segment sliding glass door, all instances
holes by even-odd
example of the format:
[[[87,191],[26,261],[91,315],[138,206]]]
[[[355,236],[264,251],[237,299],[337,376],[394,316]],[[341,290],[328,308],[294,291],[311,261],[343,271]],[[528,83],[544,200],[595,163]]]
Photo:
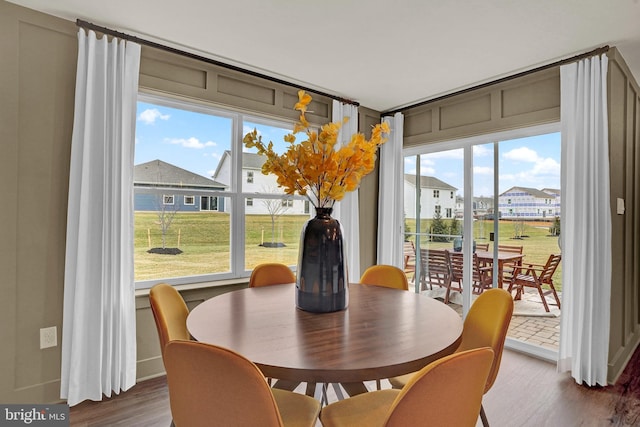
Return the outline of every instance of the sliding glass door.
[[[537,286],[520,286],[521,282],[513,280],[514,274],[534,274],[529,265],[542,269],[552,255],[559,254],[558,238],[560,231],[560,142],[559,123],[456,141],[427,145],[405,150],[404,191],[405,260],[411,260],[411,251],[415,250],[415,264],[409,263],[408,272],[416,291],[442,300],[464,315],[482,290],[493,287],[511,288],[516,307],[509,334],[510,345],[552,359],[558,347],[560,307],[555,297],[561,295],[561,264],[552,273],[548,282]],[[450,276],[446,281],[439,272],[438,262],[442,263]]]

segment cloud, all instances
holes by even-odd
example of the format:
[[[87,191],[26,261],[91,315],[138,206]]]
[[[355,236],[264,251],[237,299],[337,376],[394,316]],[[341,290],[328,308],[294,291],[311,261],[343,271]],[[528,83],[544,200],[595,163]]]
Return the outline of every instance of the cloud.
[[[555,175],[559,176],[561,167],[558,161],[550,157],[546,158],[539,156],[537,152],[527,147],[520,147],[509,151],[504,154],[504,158],[516,162],[520,162],[533,163],[531,170],[523,171],[519,174],[522,178],[526,179],[528,175],[538,176],[539,175]]]
[[[182,138],[166,139],[165,141],[171,144],[176,145],[180,145],[185,148],[190,148],[201,149],[207,147],[214,147],[218,145],[215,142],[211,141],[202,142],[198,139],[194,137],[191,137],[187,139]]]
[[[160,119],[161,120],[168,120],[171,116],[168,114],[162,114],[158,109],[154,108],[152,109],[148,109],[144,111],[138,116],[138,120],[146,124],[154,124],[156,120]]]
[[[540,158],[537,153],[537,152],[527,147],[521,147],[509,151],[504,154],[503,157],[508,160],[517,161],[530,162],[534,163],[540,160]]]
[[[483,175],[493,176],[494,170],[492,167],[482,167],[478,166],[473,168],[473,170],[474,174]]]
[[[475,145],[471,148],[473,148],[473,155],[478,157],[482,157],[486,156],[493,155],[493,147],[490,148],[486,145]]]

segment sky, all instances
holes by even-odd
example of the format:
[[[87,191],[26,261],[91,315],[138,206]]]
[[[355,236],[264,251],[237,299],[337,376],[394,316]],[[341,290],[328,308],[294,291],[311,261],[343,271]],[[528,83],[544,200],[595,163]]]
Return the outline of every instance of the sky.
[[[230,118],[195,112],[142,102],[138,102],[136,126],[135,165],[158,159],[211,179],[225,150],[231,150],[233,122]],[[257,128],[265,142],[272,141],[279,147],[278,151],[282,152],[285,148],[284,135],[291,131],[279,127],[246,121],[241,135]]]
[[[231,118],[189,111],[142,102],[138,102],[136,129],[135,165],[158,159],[206,177],[211,178],[223,153],[231,147],[233,123]],[[549,134],[499,142],[499,188],[500,194],[514,186],[534,188],[560,188],[560,133]],[[457,195],[463,195],[463,149],[456,149],[420,156],[421,166],[421,175],[433,176],[457,188]],[[493,196],[493,144],[474,145],[474,196]],[[242,131],[242,135],[256,127],[265,142],[272,141],[279,153],[287,146],[282,137],[289,132],[284,125],[276,126],[246,121]],[[416,156],[405,157],[405,173],[416,174]]]
[[[533,188],[537,189],[550,188],[560,189],[560,132],[505,141],[499,141],[499,192],[502,193],[514,186]],[[457,188],[457,195],[463,195],[463,149],[455,149],[420,156],[420,174],[435,177]],[[493,143],[473,146],[474,196],[493,196],[493,178],[494,168]],[[405,173],[416,174],[416,156],[405,157]]]

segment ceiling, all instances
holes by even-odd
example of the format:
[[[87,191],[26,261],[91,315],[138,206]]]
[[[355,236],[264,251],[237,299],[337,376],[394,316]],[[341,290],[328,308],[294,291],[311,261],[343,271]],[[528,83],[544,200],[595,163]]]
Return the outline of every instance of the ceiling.
[[[79,19],[218,60],[358,102],[362,105],[380,111],[396,109],[567,58],[606,45],[617,46],[636,78],[640,82],[640,0],[486,0],[482,1],[444,0],[253,0],[108,0],[8,0],[13,3],[74,21]]]

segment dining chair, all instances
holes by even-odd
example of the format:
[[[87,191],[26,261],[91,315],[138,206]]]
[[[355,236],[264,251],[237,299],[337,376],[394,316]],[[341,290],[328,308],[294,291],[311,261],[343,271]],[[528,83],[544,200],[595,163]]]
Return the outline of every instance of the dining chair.
[[[408,282],[407,277],[404,271],[397,267],[389,265],[375,265],[366,269],[360,279],[360,284],[380,286],[402,290],[408,290]],[[352,391],[362,387],[358,384],[357,386],[346,383],[343,386],[351,396],[354,392]],[[376,380],[376,386],[377,390],[381,390],[381,384],[380,380]]]
[[[280,263],[265,263],[255,266],[251,274],[249,282],[249,287],[256,287],[273,285],[278,284],[295,283],[296,279],[295,275],[287,265]]]
[[[513,277],[509,286],[510,294],[515,287],[516,293],[515,299],[520,299],[523,293],[525,287],[532,287],[536,289],[541,299],[546,312],[550,311],[546,298],[546,295],[552,294],[559,309],[561,305],[559,297],[553,283],[553,276],[559,265],[561,260],[561,254],[551,254],[544,265],[538,264],[527,264],[527,266],[516,266]],[[546,285],[550,289],[545,291],[541,287]]]
[[[149,299],[157,330],[160,343],[161,353],[164,361],[165,346],[172,340],[189,340],[191,338],[186,325],[186,321],[189,311],[184,299],[174,287],[165,283],[160,283],[153,286],[150,290],[149,295]]]
[[[432,362],[414,375],[402,390],[387,390],[373,391],[330,404],[321,410],[320,419],[324,427],[348,427],[371,426],[400,427],[426,425],[438,427],[471,427],[476,425],[481,406],[482,397],[494,356],[492,348],[479,348],[453,354]]]
[[[166,367],[170,406],[175,427],[256,426],[307,426],[311,427],[315,426],[320,410],[320,403],[311,397],[298,393],[270,388],[258,367],[243,356],[229,349],[195,341],[176,341],[168,342],[166,349]]]
[[[361,284],[381,286],[403,290],[408,290],[408,281],[405,272],[400,268],[390,265],[375,265],[366,269],[359,280]]]
[[[490,347],[493,351],[493,360],[485,388],[484,393],[488,392],[492,386],[498,374],[509,324],[512,317],[514,304],[511,294],[507,290],[499,288],[493,288],[485,291],[474,301],[464,321],[461,343],[455,353],[475,348]],[[410,381],[412,374],[389,378],[392,388],[401,389]],[[489,426],[488,421],[483,407],[481,405],[480,414],[484,427]]]
[[[296,283],[296,277],[290,268],[286,264],[272,262],[274,263],[263,263],[255,266],[250,276],[249,284],[249,288],[292,283]],[[280,389],[292,391],[301,383],[298,382],[283,380],[276,380],[273,386]],[[308,388],[315,388],[315,384],[309,382]],[[272,385],[272,379],[268,377],[268,383]]]

